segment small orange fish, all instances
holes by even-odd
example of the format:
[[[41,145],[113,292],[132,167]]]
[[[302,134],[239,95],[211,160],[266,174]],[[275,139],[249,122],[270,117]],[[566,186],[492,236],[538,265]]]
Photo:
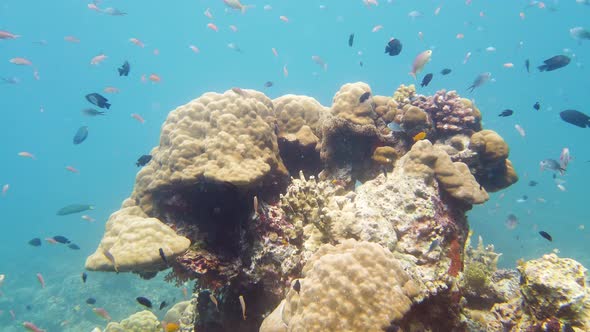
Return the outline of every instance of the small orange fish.
[[[289,18],[285,16],[280,16],[279,19],[284,22],[287,23],[289,23]]]
[[[165,332],[174,332],[179,331],[180,327],[179,324],[175,323],[166,323],[164,328]]]
[[[9,184],[5,184],[2,188],[2,196],[5,196],[8,191],[10,187],[10,185]]]
[[[99,316],[108,321],[112,320],[111,319],[111,318],[107,311],[103,308],[93,308],[94,313]]]
[[[138,115],[140,114],[133,113],[132,112],[131,117],[135,119],[142,124],[145,122],[145,121],[142,116]]]
[[[155,74],[151,74],[149,77],[149,80],[155,83],[157,83],[161,82],[161,79],[159,75]]]
[[[24,151],[23,152],[19,152],[18,155],[19,156],[33,159],[34,160],[37,158],[31,153]]]
[[[420,132],[414,136],[413,137],[413,141],[416,142],[420,140],[422,140],[426,138],[426,133],[424,132]]]
[[[201,50],[197,47],[193,45],[189,45],[189,49],[190,49],[196,54],[198,54],[200,51]]]
[[[115,87],[109,87],[111,86],[104,88],[103,92],[104,91],[106,93],[119,93],[120,91],[119,89]]]
[[[45,288],[45,282],[43,276],[42,277],[41,273],[37,273],[36,276],[42,288]]]
[[[456,35],[456,39],[463,39],[464,38],[464,34],[463,33],[459,33]]]
[[[79,170],[75,168],[72,166],[68,166],[64,167],[67,168],[65,169],[73,173],[79,173]]]
[[[50,244],[57,244],[58,242],[53,238],[45,238],[46,242]]]
[[[524,12],[521,12],[520,11],[519,16],[523,21],[525,18],[525,13]]]
[[[29,60],[25,58],[20,57],[16,57],[9,60],[10,63],[17,65],[29,66],[33,63]]]
[[[100,54],[92,58],[90,64],[93,65],[97,65],[104,61],[107,57],[105,54]]]
[[[512,63],[504,63],[503,66],[505,68],[513,68],[514,66],[514,64]]]
[[[209,23],[208,22],[207,27],[210,29],[216,32],[218,32],[219,29],[218,28],[214,23]]]
[[[231,31],[232,30],[234,32],[238,32],[238,28],[234,25],[230,25],[229,27]]]
[[[204,15],[210,19],[213,19],[213,15],[211,13],[209,8],[208,7],[204,13]]]
[[[144,48],[144,46],[145,46],[143,42],[136,38],[130,38],[129,41],[134,44],[142,48]]]

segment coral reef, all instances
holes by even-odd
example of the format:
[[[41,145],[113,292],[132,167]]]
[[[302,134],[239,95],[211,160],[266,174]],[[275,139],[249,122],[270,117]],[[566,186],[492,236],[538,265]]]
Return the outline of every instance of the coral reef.
[[[305,96],[289,95],[284,95],[273,100],[274,109],[276,116],[278,128],[278,141],[280,154],[283,161],[291,173],[295,174],[302,170],[308,176],[318,174],[322,167],[319,153],[321,147],[322,129],[322,125],[326,118],[330,116],[329,109],[323,106],[313,98]]]
[[[271,326],[272,317],[260,332],[287,330],[292,331],[382,331],[402,318],[409,311],[413,301],[420,296],[420,281],[414,279],[405,271],[391,252],[375,243],[361,242],[349,239],[335,246],[327,245],[320,247],[303,269],[303,278],[294,281],[283,304],[278,307],[282,312],[282,321],[272,321],[276,326]]]
[[[190,240],[177,234],[173,229],[154,218],[149,218],[137,207],[126,207],[112,214],[106,224],[104,235],[95,253],[88,257],[85,266],[88,270],[127,272],[131,271],[148,272],[156,272],[166,268],[166,264],[160,255],[160,248],[167,257],[172,259],[186,251],[190,244]]]
[[[341,86],[328,109],[311,97],[288,95],[271,100],[260,92],[235,88],[222,94],[207,93],[170,113],[163,126],[159,146],[152,150],[153,159],[137,175],[133,193],[109,219],[103,240],[87,261],[87,269],[138,273],[146,279],[170,267],[166,280],[179,284],[196,279],[192,301],[178,304],[169,310],[163,322],[180,325],[183,331],[258,331],[313,330],[461,330],[468,326],[502,325],[495,316],[511,317],[505,305],[515,298],[514,274],[495,271],[493,251],[466,248],[468,225],[464,212],[488,199],[487,189],[496,190],[510,185],[517,178],[508,159],[508,147],[496,133],[481,130],[481,114],[472,103],[453,92],[440,91],[433,97],[418,96],[414,86],[400,86],[391,97],[373,96],[369,85],[359,82]],[[427,140],[413,139],[414,134],[425,132]],[[487,297],[478,302],[477,293],[481,290]],[[401,125],[402,130],[386,124],[393,122]],[[480,307],[460,309],[465,303]]]
[[[119,323],[114,322],[110,322],[106,327],[105,332],[157,332],[161,331],[161,327],[159,322],[156,316],[150,311],[144,310],[145,311],[138,312],[123,320]]]

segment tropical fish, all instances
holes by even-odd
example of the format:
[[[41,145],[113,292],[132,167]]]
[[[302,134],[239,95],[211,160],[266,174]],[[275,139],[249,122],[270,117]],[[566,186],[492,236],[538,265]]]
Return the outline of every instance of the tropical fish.
[[[431,81],[433,77],[433,74],[431,73],[427,73],[423,78],[421,83],[421,87],[426,87]]]
[[[11,63],[17,65],[27,66],[31,66],[32,64],[33,63],[29,60],[25,58],[19,57],[15,58],[13,58],[8,61]]]
[[[22,324],[27,330],[35,332],[44,332],[47,330],[41,329],[35,325],[35,324],[31,322],[26,321]]]
[[[551,242],[552,242],[552,236],[548,233],[544,231],[539,231],[539,234],[544,238]]]
[[[64,167],[67,168],[65,169],[73,173],[79,173],[79,170],[75,168],[72,166],[68,166]]]
[[[246,320],[246,306],[245,301],[243,295],[240,295],[239,297],[239,301],[241,306],[242,312],[243,320]]]
[[[82,110],[82,114],[87,115],[85,116],[90,116],[105,115],[105,112],[96,110],[91,108],[87,108],[87,109]]]
[[[73,250],[79,250],[80,248],[79,246],[73,243],[72,243],[68,245],[68,249],[69,248]]]
[[[510,116],[514,113],[513,110],[509,109],[505,109],[507,110],[503,110],[499,115],[501,117],[506,117]]]
[[[76,145],[80,144],[85,141],[88,136],[88,128],[87,126],[83,126],[79,128],[73,138],[73,143]]]
[[[264,83],[264,87],[268,88],[273,86],[275,84],[271,81],[268,81]]]
[[[590,40],[590,31],[589,31],[582,27],[574,27],[569,30],[571,36],[575,39],[581,40],[583,39]]]
[[[428,63],[431,59],[432,54],[432,50],[426,50],[416,56],[413,63],[412,70],[409,74],[416,79],[416,74],[417,74],[422,71],[422,70],[426,63]]]
[[[152,157],[151,155],[143,155],[139,157],[136,163],[136,165],[137,167],[144,166],[151,161]]]
[[[443,75],[447,75],[451,73],[452,71],[452,70],[448,68],[444,68],[446,69],[441,70],[441,74]]]
[[[123,16],[127,15],[127,13],[115,8],[110,7],[103,10],[101,11],[104,13],[108,15],[115,16]]]
[[[114,268],[117,273],[119,272],[118,270],[118,266],[116,262],[115,258],[109,250],[104,250],[103,248],[103,255],[113,264]]]
[[[81,212],[94,209],[94,206],[86,204],[70,204],[58,210],[56,214],[60,216],[62,216]]]
[[[402,50],[403,46],[399,39],[397,39],[391,38],[387,44],[385,48],[385,53],[386,53],[390,56],[395,56],[399,55]]]
[[[101,108],[105,108],[109,109],[111,105],[111,104],[108,103],[108,99],[97,93],[90,93],[85,96],[86,99],[91,103]]]
[[[167,265],[169,264],[166,256],[162,248],[159,248],[159,254],[163,262]]]
[[[544,59],[544,64],[537,67],[539,71],[543,72],[546,71],[552,71],[566,66],[570,63],[571,59],[568,56],[564,55],[558,55],[545,60]]]
[[[37,273],[36,276],[42,288],[45,288],[45,282],[43,276],[42,277],[41,273]]]
[[[117,69],[119,74],[119,76],[128,76],[130,69],[130,65],[128,61],[125,61],[121,67]]]
[[[176,332],[180,330],[180,326],[178,323],[168,322],[169,323],[165,323],[164,331],[167,332]]]
[[[4,184],[2,187],[2,188],[1,192],[2,196],[6,196],[7,193],[10,187],[10,185],[8,184]]]
[[[248,8],[251,8],[255,6],[251,5],[245,5],[241,4],[240,0],[223,0],[226,5],[231,8],[236,10],[240,10],[243,14],[244,13],[246,12]]]
[[[18,35],[12,33],[8,31],[2,30],[0,30],[0,39],[15,39],[20,37],[22,36]]]
[[[86,303],[90,305],[94,305],[96,303],[96,299],[91,297],[87,299],[86,302]]]
[[[2,287],[2,285],[5,280],[6,276],[4,274],[0,274],[0,287]]]
[[[161,310],[165,308],[168,304],[166,301],[162,301],[159,306],[159,310]]]
[[[152,304],[150,300],[144,297],[137,297],[136,300],[138,303],[148,308],[152,308]]]
[[[512,230],[516,228],[519,222],[518,223],[518,218],[513,214],[509,214],[505,222],[505,226],[509,229]]]
[[[517,124],[514,126],[517,131],[521,137],[525,137],[526,135],[526,133],[523,127],[518,124]]]
[[[550,170],[558,172],[562,175],[564,174],[566,170],[565,169],[561,167],[560,163],[553,159],[544,159],[539,163],[541,172],[542,171],[546,170]]]
[[[88,276],[86,272],[82,272],[81,277],[81,278],[84,284],[85,282],[86,284],[87,278]]]
[[[145,122],[144,118],[140,115],[136,113],[132,113],[131,116],[133,118],[139,122],[139,123],[143,124]]]
[[[427,135],[426,134],[426,133],[422,131],[423,132],[420,132],[414,136],[413,137],[413,141],[416,142],[420,140],[421,140],[425,139]]]
[[[538,111],[538,109],[539,111],[541,107],[539,102],[537,100],[533,106],[534,109]]]
[[[33,154],[25,151],[21,152],[20,153],[19,151],[18,156],[29,158],[35,160],[36,158]]]
[[[97,315],[110,322],[111,318],[107,311],[103,308],[92,308],[93,312]]]
[[[42,243],[40,238],[34,238],[29,241],[28,242],[29,245],[36,247],[41,246]]]
[[[315,55],[314,54],[311,58],[315,63],[322,67],[324,71],[327,71],[328,67],[327,63],[319,56]]]
[[[102,53],[100,54],[95,56],[91,59],[90,64],[93,65],[98,65],[109,57]]]
[[[478,75],[474,80],[471,86],[470,86],[466,89],[470,92],[473,92],[476,88],[481,86],[491,80],[491,74],[490,72],[486,72]]]
[[[64,236],[60,235],[57,235],[52,237],[52,239],[56,241],[57,243],[68,244],[72,242]]]
[[[349,47],[352,47],[354,42],[354,33],[353,33],[349,35],[348,42]]]
[[[586,115],[586,114],[576,110],[570,110],[572,109],[568,110],[567,110],[560,112],[560,116],[562,120],[566,122],[582,128],[590,127],[590,116]]]
[[[564,149],[563,147],[560,157],[560,164],[561,168],[566,169],[569,163],[572,159],[571,155],[570,154],[569,148],[565,147]]]

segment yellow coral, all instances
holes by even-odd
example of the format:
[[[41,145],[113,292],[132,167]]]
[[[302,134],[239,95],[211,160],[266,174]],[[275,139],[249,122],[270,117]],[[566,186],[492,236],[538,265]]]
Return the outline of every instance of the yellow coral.
[[[159,322],[156,316],[151,312],[147,310],[143,310],[145,311],[138,312],[125,319],[119,323],[113,322],[109,323],[106,327],[105,332],[157,332],[161,331],[161,327]]]
[[[360,102],[360,98],[364,93],[371,92],[370,88],[366,83],[360,82],[349,83],[342,86],[339,91],[335,94],[331,111],[332,115],[336,116],[349,121],[355,124],[362,125],[374,124],[377,114],[374,109],[372,102],[369,102],[372,98],[364,102]]]

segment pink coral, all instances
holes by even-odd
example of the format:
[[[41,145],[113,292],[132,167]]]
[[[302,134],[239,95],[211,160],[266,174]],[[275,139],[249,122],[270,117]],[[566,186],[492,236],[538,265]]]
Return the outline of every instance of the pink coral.
[[[481,124],[481,114],[471,101],[460,97],[456,91],[447,91],[443,89],[436,92],[434,96],[425,97],[421,96],[412,101],[412,105],[416,106],[426,111],[432,120],[439,136],[448,136],[463,133],[469,135],[482,129]]]

